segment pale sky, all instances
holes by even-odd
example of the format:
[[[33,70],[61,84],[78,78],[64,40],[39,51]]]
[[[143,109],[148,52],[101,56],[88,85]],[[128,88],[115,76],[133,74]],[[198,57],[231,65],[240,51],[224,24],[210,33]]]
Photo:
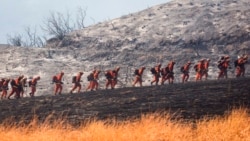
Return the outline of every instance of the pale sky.
[[[25,27],[30,27],[34,29],[36,26],[40,31],[40,26],[42,25],[44,20],[49,16],[50,12],[56,12],[65,13],[68,11],[72,16],[76,15],[76,11],[78,7],[86,8],[86,14],[85,26],[89,25],[104,21],[104,20],[108,20],[120,17],[123,15],[125,15],[143,10],[152,6],[165,3],[171,0],[1,0],[0,5],[0,44],[7,43],[7,34],[13,35],[17,33],[19,34],[23,34]]]

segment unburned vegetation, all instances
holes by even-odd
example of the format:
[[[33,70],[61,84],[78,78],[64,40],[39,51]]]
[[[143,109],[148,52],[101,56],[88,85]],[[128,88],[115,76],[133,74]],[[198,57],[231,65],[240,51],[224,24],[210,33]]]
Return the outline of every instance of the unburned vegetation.
[[[222,116],[218,116],[192,121],[173,120],[172,116],[168,114],[158,113],[142,115],[140,119],[130,119],[122,121],[118,121],[114,119],[98,120],[85,121],[84,124],[80,125],[77,127],[71,125],[62,119],[54,120],[51,124],[51,121],[45,121],[41,124],[35,117],[30,123],[26,124],[21,123],[11,124],[12,122],[8,121],[4,122],[0,125],[0,136],[2,141],[16,140],[21,141],[33,141],[54,140],[58,141],[62,140],[99,141],[107,140],[108,141],[126,141],[130,140],[135,141],[177,141],[190,140],[194,141],[215,140],[228,140],[233,141],[246,140],[250,140],[250,115],[248,109],[240,109],[234,110],[229,114]]]

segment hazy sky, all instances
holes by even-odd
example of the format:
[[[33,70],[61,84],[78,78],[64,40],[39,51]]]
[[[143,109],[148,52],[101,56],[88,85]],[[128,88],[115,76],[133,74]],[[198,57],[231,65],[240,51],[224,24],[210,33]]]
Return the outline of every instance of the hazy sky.
[[[81,7],[87,9],[86,12],[87,16],[86,17],[85,24],[88,25],[115,18],[145,9],[152,6],[168,2],[169,0],[1,0],[0,5],[0,43],[7,43],[7,37],[6,39],[7,34],[13,35],[17,33],[22,34],[24,31],[25,27],[31,27],[33,30],[36,26],[39,31],[40,29],[40,25],[42,25],[45,18],[49,17],[50,12],[55,12],[66,13],[67,11],[74,16],[77,12],[77,8]]]

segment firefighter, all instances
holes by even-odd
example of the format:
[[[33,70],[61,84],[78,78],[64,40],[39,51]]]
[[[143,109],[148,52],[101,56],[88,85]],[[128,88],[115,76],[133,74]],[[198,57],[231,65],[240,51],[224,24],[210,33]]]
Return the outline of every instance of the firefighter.
[[[189,78],[189,71],[191,63],[189,60],[182,68],[181,66],[181,72],[183,73],[182,78],[182,83],[187,82]]]
[[[208,75],[208,71],[210,60],[211,59],[206,59],[204,62],[204,68],[203,66],[204,70],[202,75],[206,78],[204,79],[207,80]]]
[[[88,91],[90,89],[92,91],[94,90],[92,89],[94,84],[94,75],[96,72],[96,70],[94,70],[94,71],[90,73],[87,77],[88,82],[89,80],[89,85],[87,86],[86,91]]]
[[[23,97],[24,95],[25,87],[27,87],[27,77],[23,77],[25,78],[22,78],[20,82],[21,84],[20,92],[20,96]]]
[[[166,68],[167,76],[166,74],[165,81],[166,81],[167,79],[169,84],[173,84],[174,78],[174,72],[173,71],[175,63],[173,60],[169,62]]]
[[[78,72],[78,74],[77,75],[73,77],[72,83],[74,83],[73,87],[70,92],[70,94],[72,94],[74,90],[78,88],[78,91],[76,92],[80,93],[81,88],[81,84],[80,81],[81,83],[81,78],[83,74],[83,72]]]
[[[219,72],[217,79],[226,78],[227,80],[228,77],[227,72],[228,68],[230,68],[229,64],[230,62],[230,57],[228,56],[222,56],[220,60],[218,62],[218,67],[220,71]]]
[[[93,74],[93,82],[91,86],[91,90],[95,90],[93,89],[97,90],[99,86],[98,79],[99,81],[99,75],[101,71],[100,70],[96,70]]]
[[[195,81],[197,82],[198,81],[202,79],[202,77],[204,70],[204,59],[200,59],[202,60],[199,60],[197,64],[194,66],[196,73]]]
[[[145,69],[145,67],[141,67],[141,68],[135,70],[134,74],[135,76],[134,82],[133,82],[132,86],[135,86],[138,82],[141,88],[142,86],[142,76]]]
[[[247,63],[248,57],[245,55],[241,55],[243,56],[238,56],[238,59],[234,62],[235,68],[236,77],[238,78],[239,77],[244,77],[245,71],[245,64]]]
[[[10,79],[8,78],[6,79],[4,79],[2,85],[1,90],[2,88],[2,92],[1,99],[8,97],[7,96],[8,87]]]
[[[60,73],[55,76],[53,76],[53,81],[55,84],[54,91],[54,95],[57,95],[58,93],[60,96],[63,88],[62,83],[63,85],[62,79],[64,75],[64,73],[62,70]]]
[[[154,82],[157,86],[158,85],[159,79],[161,75],[161,64],[159,64],[157,65],[153,68],[151,68],[151,72],[153,75],[153,81],[152,79],[151,84],[152,86]]]
[[[31,81],[29,85],[30,85],[31,91],[30,93],[29,93],[31,97],[34,97],[34,95],[36,91],[37,82],[40,80],[40,76],[36,76],[38,77],[34,77]]]
[[[21,76],[17,76],[19,77],[15,79],[12,79],[10,83],[12,88],[12,90],[8,97],[9,100],[10,98],[13,94],[15,94],[15,98],[18,99],[20,98],[21,87],[22,87],[20,82],[21,80],[24,76],[22,74]]]
[[[109,89],[108,88],[110,85],[111,89],[113,89],[112,84],[113,79],[112,81],[113,77],[112,79],[112,70],[107,70],[105,73],[106,80],[105,89]]]
[[[118,80],[118,73],[120,69],[119,65],[118,67],[117,67],[113,70],[111,74],[112,76],[112,85],[111,86],[113,90],[117,84]]]

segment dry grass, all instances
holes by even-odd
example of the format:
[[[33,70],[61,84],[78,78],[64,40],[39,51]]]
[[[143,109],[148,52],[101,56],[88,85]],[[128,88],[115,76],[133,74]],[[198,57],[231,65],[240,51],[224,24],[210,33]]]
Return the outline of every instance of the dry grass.
[[[46,122],[41,124],[37,123],[35,119],[29,124],[25,125],[26,124],[12,125],[5,123],[0,125],[0,140],[3,141],[59,141],[67,140],[82,141],[185,141],[250,141],[250,117],[246,109],[241,109],[237,110],[234,110],[230,115],[222,117],[216,117],[212,119],[204,119],[195,123],[188,123],[170,120],[170,116],[163,114],[152,114],[144,116],[140,119],[131,121],[118,122],[114,121],[91,121],[82,126],[75,128],[62,121],[51,123]]]

